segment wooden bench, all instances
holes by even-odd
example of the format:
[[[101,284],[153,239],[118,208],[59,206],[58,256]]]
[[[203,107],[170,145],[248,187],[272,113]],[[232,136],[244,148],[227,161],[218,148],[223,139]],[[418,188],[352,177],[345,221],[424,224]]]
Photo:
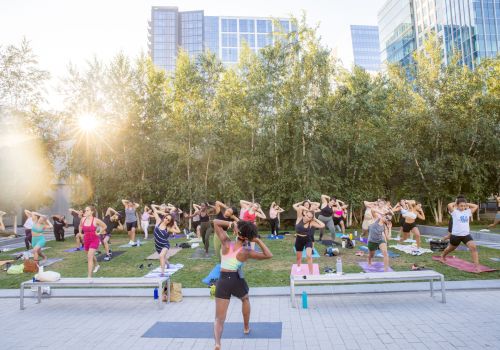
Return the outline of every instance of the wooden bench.
[[[42,282],[38,281],[34,282],[31,280],[21,283],[20,288],[20,309],[24,310],[24,304],[25,288],[37,287],[37,303],[41,303],[42,288],[47,286],[52,288],[63,287],[90,288],[100,287],[111,288],[142,287],[147,287],[158,288],[158,306],[162,309],[162,294],[165,282],[167,286],[167,302],[170,302],[170,287],[169,278],[168,276],[160,278],[145,278],[141,277],[133,278],[61,278],[60,280],[53,282]]]
[[[405,271],[389,272],[367,273],[352,273],[340,275],[334,274],[308,275],[309,276],[291,275],[290,278],[290,288],[292,307],[296,307],[295,300],[295,285],[312,285],[335,284],[366,283],[375,282],[404,281],[430,281],[430,294],[432,298],[434,294],[434,288],[433,283],[435,280],[440,282],[442,298],[442,302],[446,304],[446,296],[444,276],[441,274],[433,270],[423,270],[419,271]]]

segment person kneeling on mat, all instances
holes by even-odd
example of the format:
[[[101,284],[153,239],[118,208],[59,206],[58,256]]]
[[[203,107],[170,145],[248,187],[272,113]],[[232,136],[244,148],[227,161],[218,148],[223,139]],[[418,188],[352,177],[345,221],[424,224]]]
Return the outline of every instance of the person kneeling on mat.
[[[481,272],[479,265],[479,258],[476,245],[470,233],[469,221],[473,214],[478,209],[478,205],[472,203],[468,203],[464,197],[458,197],[456,201],[448,204],[448,210],[451,214],[453,222],[452,225],[452,230],[449,245],[443,252],[441,256],[441,261],[446,262],[446,256],[457,248],[460,244],[462,242],[468,247],[471,252],[472,259],[476,269],[476,272]]]
[[[372,209],[372,217],[378,217],[375,222],[368,226],[368,245],[369,252],[368,259],[368,265],[371,266],[373,257],[376,251],[380,249],[383,255],[384,267],[384,271],[387,272],[389,268],[389,260],[387,243],[390,236],[390,225],[392,218],[391,212],[381,213],[374,209]]]
[[[258,231],[256,225],[247,221],[240,221],[236,223],[215,219],[214,224],[215,232],[218,236],[221,242],[221,268],[220,277],[217,282],[215,295],[216,305],[216,312],[214,326],[215,350],[221,350],[221,338],[227,311],[231,296],[234,295],[242,301],[242,309],[244,325],[243,334],[249,334],[250,330],[249,324],[250,312],[250,304],[248,294],[249,289],[247,284],[243,277],[242,267],[243,263],[250,259],[262,260],[272,258],[272,253],[260,238],[258,238]],[[237,237],[236,242],[231,242],[225,230],[232,227]],[[248,242],[253,242],[259,245],[262,252],[244,248]]]

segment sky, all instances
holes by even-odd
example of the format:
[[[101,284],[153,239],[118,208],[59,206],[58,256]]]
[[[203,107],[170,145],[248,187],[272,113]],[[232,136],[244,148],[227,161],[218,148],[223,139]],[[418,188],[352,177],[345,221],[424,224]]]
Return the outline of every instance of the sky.
[[[132,58],[147,52],[148,34],[147,28],[152,6],[177,6],[180,11],[205,10],[205,15],[236,16],[284,17],[291,15],[299,17],[304,10],[309,25],[319,25],[318,32],[324,44],[333,49],[346,67],[350,67],[353,61],[350,28],[350,24],[377,25],[377,12],[386,0],[214,0],[209,1],[193,0],[41,0],[0,0],[0,45],[18,44],[24,37],[29,40],[39,59],[40,67],[52,73],[48,88],[53,100],[57,99],[55,89],[67,72],[69,63],[82,66],[95,56],[106,61],[121,51]]]

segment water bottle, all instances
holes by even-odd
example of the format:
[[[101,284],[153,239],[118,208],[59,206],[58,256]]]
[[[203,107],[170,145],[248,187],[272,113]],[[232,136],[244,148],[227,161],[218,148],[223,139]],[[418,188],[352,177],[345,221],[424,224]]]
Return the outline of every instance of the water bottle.
[[[137,246],[140,247],[141,246],[141,242],[140,239],[137,239]]]
[[[354,233],[355,237],[357,237],[358,233],[357,234],[357,229]]]
[[[155,288],[154,291],[154,300],[158,300],[159,297],[158,288]]]
[[[356,245],[356,240],[352,240],[353,247],[357,246]]]
[[[306,291],[303,291],[302,294],[302,305],[303,309],[307,309],[308,308],[308,304],[307,295]]]
[[[353,233],[349,234],[349,239],[352,240],[353,240],[353,234],[351,234]]]
[[[44,271],[44,266],[39,266],[39,273],[43,273]]]
[[[337,273],[336,271],[337,275],[342,275],[342,261],[340,257],[338,259],[337,257],[336,267]]]

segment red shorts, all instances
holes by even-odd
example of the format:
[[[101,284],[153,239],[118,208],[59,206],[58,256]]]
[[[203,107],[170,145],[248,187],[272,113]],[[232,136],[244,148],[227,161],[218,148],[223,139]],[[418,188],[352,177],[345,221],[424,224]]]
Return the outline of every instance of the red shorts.
[[[98,236],[94,233],[89,233],[91,234],[85,234],[84,237],[84,247],[85,251],[88,251],[90,249],[98,249],[100,242],[100,240]]]

